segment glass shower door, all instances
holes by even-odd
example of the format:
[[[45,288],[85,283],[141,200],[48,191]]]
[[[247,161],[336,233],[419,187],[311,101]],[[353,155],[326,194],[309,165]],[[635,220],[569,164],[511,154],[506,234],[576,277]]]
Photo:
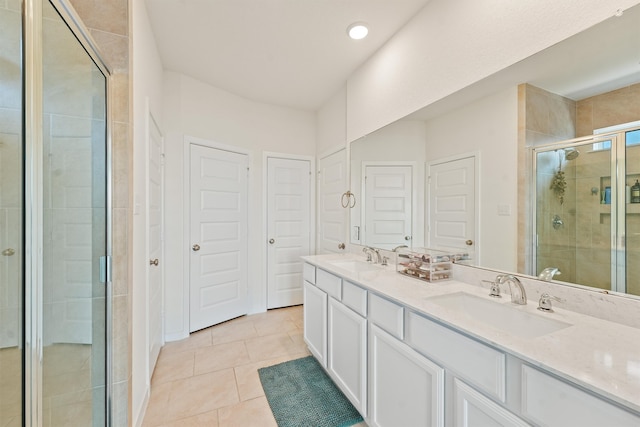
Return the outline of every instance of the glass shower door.
[[[104,426],[106,410],[106,329],[106,288],[100,277],[100,258],[106,254],[106,78],[51,4],[45,1],[43,13],[43,153],[43,261],[42,334],[43,356],[42,375],[43,425],[60,426],[67,425]]]
[[[23,342],[22,338],[23,300],[23,191],[22,78],[21,44],[22,20],[19,2],[0,2],[0,426],[20,426],[23,422]]]
[[[640,129],[624,132],[625,138],[625,168],[626,172],[625,193],[625,209],[624,213],[625,229],[625,237],[623,243],[625,247],[625,276],[626,292],[635,295],[640,295]]]
[[[615,138],[594,138],[582,142],[535,150],[536,187],[535,192],[536,220],[534,246],[536,276],[546,268],[558,268],[561,273],[553,278],[561,281],[612,290],[612,282],[615,278],[616,252],[612,245],[612,222],[615,227],[615,206],[617,199],[615,190],[616,178],[611,172],[616,157],[612,153],[612,145],[615,149]]]

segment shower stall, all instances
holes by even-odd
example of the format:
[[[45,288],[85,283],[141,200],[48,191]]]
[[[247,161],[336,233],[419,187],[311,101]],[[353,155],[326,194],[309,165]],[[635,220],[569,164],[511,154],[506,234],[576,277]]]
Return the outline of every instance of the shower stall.
[[[63,0],[0,0],[0,385],[0,426],[28,425],[55,426],[69,425],[98,426],[109,425],[110,367],[109,355],[110,317],[110,160],[108,106],[109,72],[73,10]]]
[[[532,192],[535,196],[532,205],[533,233],[531,237],[534,274],[538,275],[547,267],[559,268],[560,274],[553,279],[567,282],[636,295],[640,295],[640,197],[635,197],[636,191],[640,192],[640,136],[639,123],[610,128],[597,135],[533,148],[533,169]]]

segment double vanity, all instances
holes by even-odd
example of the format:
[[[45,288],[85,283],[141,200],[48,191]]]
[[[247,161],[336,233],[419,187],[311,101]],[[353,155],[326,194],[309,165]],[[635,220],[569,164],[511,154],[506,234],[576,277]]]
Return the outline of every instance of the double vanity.
[[[369,426],[613,426],[640,426],[640,330],[553,306],[549,298],[530,298],[526,304],[513,304],[512,296],[526,300],[526,288],[514,277],[502,277],[502,284],[489,286],[452,280],[428,283],[398,274],[392,261],[388,266],[366,262],[364,258],[351,254],[304,256],[304,336],[309,349],[365,419]],[[512,293],[508,292],[511,286],[520,288]],[[502,291],[500,297],[488,295]]]

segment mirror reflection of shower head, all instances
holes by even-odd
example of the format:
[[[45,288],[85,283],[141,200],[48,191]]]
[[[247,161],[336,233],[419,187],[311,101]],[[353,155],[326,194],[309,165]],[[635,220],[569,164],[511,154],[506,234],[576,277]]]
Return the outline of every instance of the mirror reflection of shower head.
[[[564,148],[565,158],[565,159],[571,161],[571,160],[575,160],[580,154],[580,153],[577,149],[573,148],[566,148],[565,150]]]

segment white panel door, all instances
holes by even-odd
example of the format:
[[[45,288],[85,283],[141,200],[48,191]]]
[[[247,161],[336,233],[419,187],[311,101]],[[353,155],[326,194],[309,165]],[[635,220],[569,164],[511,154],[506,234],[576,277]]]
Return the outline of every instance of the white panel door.
[[[278,158],[267,158],[267,308],[274,308],[302,304],[303,300],[302,282],[303,263],[300,257],[310,254],[310,212],[310,200],[311,168],[310,161]]]
[[[318,221],[318,254],[344,252],[349,210],[341,207],[341,197],[348,187],[347,177],[346,150],[342,149],[326,157],[320,159],[318,177],[319,208]]]
[[[379,248],[390,249],[402,244],[410,245],[412,234],[412,180],[413,170],[411,166],[388,166],[368,165],[364,167],[365,197],[363,212],[365,228],[362,244]]]
[[[147,212],[148,236],[148,256],[149,260],[147,286],[147,331],[149,366],[148,379],[150,379],[163,343],[163,321],[162,317],[163,295],[163,200],[163,141],[162,136],[151,115],[148,114],[148,147]]]
[[[241,154],[191,144],[190,149],[190,232],[191,238],[190,287],[190,332],[195,331],[248,313],[247,290],[247,272],[248,268],[247,251],[248,156]]]
[[[429,247],[455,251],[464,250],[475,260],[477,242],[475,226],[475,156],[442,163],[430,165],[429,232]]]

